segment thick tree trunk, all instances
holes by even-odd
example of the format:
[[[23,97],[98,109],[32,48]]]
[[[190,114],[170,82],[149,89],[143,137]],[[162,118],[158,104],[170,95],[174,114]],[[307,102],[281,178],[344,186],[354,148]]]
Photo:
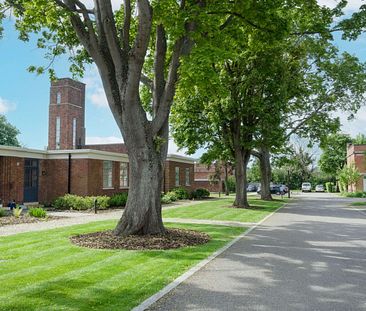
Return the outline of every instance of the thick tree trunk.
[[[234,206],[238,208],[249,208],[249,203],[247,197],[247,165],[249,161],[250,155],[250,150],[245,150],[241,149],[235,151],[235,167],[236,189],[236,195],[234,203]]]
[[[272,176],[271,175],[270,153],[268,148],[264,147],[263,146],[260,150],[260,155],[259,159],[260,163],[261,179],[261,199],[264,200],[269,200],[267,201],[273,200],[270,190],[270,184]]]
[[[130,188],[126,207],[122,216],[114,231],[115,234],[125,236],[133,234],[158,234],[165,233],[165,229],[163,225],[161,214],[161,197],[163,170],[163,164],[160,155],[155,152],[151,152],[152,148],[143,148],[130,152],[129,150],[130,176]]]

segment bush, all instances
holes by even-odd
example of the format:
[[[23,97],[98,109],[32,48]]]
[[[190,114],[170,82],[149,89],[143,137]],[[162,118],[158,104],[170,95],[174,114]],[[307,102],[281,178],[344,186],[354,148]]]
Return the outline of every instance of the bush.
[[[171,191],[175,193],[178,200],[190,199],[189,198],[189,194],[188,190],[182,187],[177,187],[179,188],[175,188]]]
[[[167,193],[166,192],[165,196],[170,198],[171,202],[174,202],[178,200],[178,196],[177,195],[174,191],[171,191]]]
[[[97,200],[97,204],[98,208],[103,209],[107,208],[109,206],[109,202],[110,198],[106,196],[102,196],[90,197],[91,196],[83,197],[79,196],[70,194],[67,194],[62,197],[57,198],[54,202],[53,206],[58,209],[64,209],[85,210],[94,208],[94,202],[96,198]]]
[[[22,212],[22,208],[19,206],[17,206],[17,207],[13,209],[13,213],[14,217],[19,218]]]
[[[32,207],[34,208],[29,208],[28,214],[33,217],[40,218],[45,218],[47,215],[46,211],[43,208],[39,207]]]
[[[128,195],[127,191],[113,195],[109,200],[109,205],[114,207],[118,207],[122,206],[122,207],[126,206]]]
[[[210,192],[207,189],[203,188],[199,188],[195,190],[197,197],[198,198],[206,198],[210,196]]]
[[[235,176],[229,176],[227,181],[227,185],[229,192],[235,192],[236,190],[236,185]]]
[[[325,183],[326,191],[329,193],[333,192],[333,183],[331,182],[327,182]]]
[[[341,194],[343,195],[342,196],[348,197],[351,198],[366,198],[366,192],[348,192],[350,193],[345,192]]]
[[[5,217],[7,215],[6,211],[2,208],[0,208],[0,217]]]
[[[161,203],[164,204],[168,204],[172,202],[170,196],[164,195],[161,197]]]

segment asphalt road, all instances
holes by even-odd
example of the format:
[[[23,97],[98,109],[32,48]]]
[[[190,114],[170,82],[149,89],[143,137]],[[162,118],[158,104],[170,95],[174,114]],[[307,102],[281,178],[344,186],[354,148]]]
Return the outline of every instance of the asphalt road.
[[[342,311],[355,310],[366,310],[366,214],[346,206],[351,200],[324,194],[299,195],[300,199],[281,210],[213,261],[155,304],[150,310],[256,310],[260,311],[289,310],[338,310]]]

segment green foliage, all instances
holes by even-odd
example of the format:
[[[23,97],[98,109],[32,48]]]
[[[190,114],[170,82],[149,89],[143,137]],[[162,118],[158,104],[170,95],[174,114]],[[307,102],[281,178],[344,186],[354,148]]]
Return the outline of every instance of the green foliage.
[[[0,208],[0,217],[5,217],[7,215],[6,210],[5,210],[2,208]]]
[[[358,180],[362,176],[356,167],[355,164],[353,164],[349,166],[344,166],[338,175],[339,181],[342,185],[342,188],[346,191],[348,191],[348,187],[351,186],[353,187]]]
[[[163,195],[161,198],[161,203],[163,204],[167,204],[172,203],[171,197],[166,195]]]
[[[178,200],[184,200],[189,199],[189,193],[187,189],[183,187],[177,187],[172,190],[175,194]]]
[[[109,206],[116,207],[122,207],[126,206],[128,195],[128,193],[126,192],[120,192],[122,193],[115,194],[110,197],[109,202]]]
[[[58,198],[53,202],[53,206],[58,209],[64,209],[85,210],[94,208],[94,204],[95,198],[97,201],[97,207],[100,209],[104,209],[108,207],[110,198],[106,196],[98,196],[94,197],[90,196],[83,197],[75,195],[69,194],[67,194],[63,196]]]
[[[326,190],[328,193],[332,193],[333,192],[333,188],[334,186],[333,182],[326,182],[325,185]]]
[[[18,218],[20,217],[22,212],[22,208],[19,206],[17,206],[17,207],[13,209],[13,216],[17,218]]]
[[[322,150],[322,154],[320,158],[319,163],[320,168],[323,172],[335,177],[344,166],[346,162],[347,150],[347,144],[352,142],[351,136],[340,133],[336,133],[338,134],[333,134],[326,137],[321,141],[320,147]]]
[[[342,196],[352,198],[366,198],[366,192],[344,192],[343,191]]]
[[[228,188],[230,192],[235,192],[236,190],[236,183],[235,176],[232,176],[232,175],[228,177],[227,184]]]
[[[256,159],[252,165],[252,166],[249,167],[247,171],[247,178],[248,182],[260,182],[261,178],[260,164],[258,159]]]
[[[32,207],[34,208],[29,208],[28,214],[33,217],[40,218],[46,218],[47,214],[46,212],[43,208],[37,207]]]
[[[171,202],[174,202],[178,200],[178,196],[176,192],[174,191],[169,191],[171,192],[167,192],[165,195],[165,197],[170,199]]]
[[[197,188],[196,190],[192,191],[191,196],[191,197],[195,199],[199,199],[206,198],[210,196],[210,193],[207,189],[203,188]]]
[[[17,137],[20,133],[18,129],[14,126],[9,123],[4,115],[0,115],[0,145],[13,146],[20,147],[20,144],[17,138]]]
[[[353,140],[352,138],[352,143],[355,144],[363,145],[366,144],[366,135],[359,133]]]

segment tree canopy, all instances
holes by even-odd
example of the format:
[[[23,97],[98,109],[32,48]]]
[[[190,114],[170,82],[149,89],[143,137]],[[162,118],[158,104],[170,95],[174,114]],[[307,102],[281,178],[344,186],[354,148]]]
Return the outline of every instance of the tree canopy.
[[[0,145],[21,147],[20,146],[20,144],[17,138],[17,137],[20,133],[20,131],[14,126],[9,123],[4,115],[0,115]]]

